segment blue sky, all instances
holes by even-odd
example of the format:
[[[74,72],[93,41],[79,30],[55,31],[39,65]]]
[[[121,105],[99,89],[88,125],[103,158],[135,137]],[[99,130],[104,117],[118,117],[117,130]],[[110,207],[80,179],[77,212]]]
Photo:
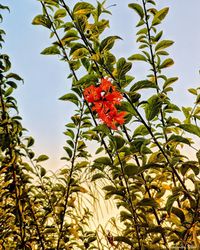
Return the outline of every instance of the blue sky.
[[[23,125],[28,129],[30,134],[35,138],[36,142],[34,149],[37,154],[45,153],[50,156],[49,166],[56,169],[64,164],[58,160],[62,155],[62,147],[66,139],[63,134],[64,126],[69,120],[73,106],[68,103],[59,101],[58,98],[69,91],[70,87],[70,81],[66,78],[69,72],[68,67],[55,56],[43,56],[39,54],[44,48],[50,46],[49,33],[45,28],[31,25],[32,20],[36,15],[40,14],[41,8],[39,1],[33,0],[4,0],[1,4],[8,4],[11,10],[10,14],[5,12],[4,17],[3,27],[6,31],[6,42],[3,51],[11,57],[13,71],[21,75],[25,83],[24,85],[20,84],[16,94],[21,115],[23,118]],[[179,80],[172,95],[174,101],[180,105],[189,106],[192,102],[192,97],[186,92],[187,88],[199,86],[200,53],[199,49],[200,43],[200,17],[199,13],[200,7],[200,1],[194,0],[184,0],[178,1],[168,0],[164,1],[159,0],[158,3],[159,8],[169,6],[170,12],[162,26],[164,33],[164,38],[172,40],[176,42],[170,50],[170,55],[174,59],[175,65],[167,71],[169,76],[179,76]],[[127,57],[137,52],[137,46],[134,35],[136,34],[135,24],[138,19],[136,14],[126,6],[132,1],[124,0],[108,0],[106,5],[118,4],[111,8],[112,14],[110,17],[110,23],[111,29],[108,34],[113,34],[121,36],[124,40],[117,43],[114,50],[119,58],[122,56]],[[139,62],[134,68],[134,75],[138,78],[144,78],[147,73]],[[78,1],[68,1],[71,6]],[[88,2],[94,3],[97,1],[92,0]]]

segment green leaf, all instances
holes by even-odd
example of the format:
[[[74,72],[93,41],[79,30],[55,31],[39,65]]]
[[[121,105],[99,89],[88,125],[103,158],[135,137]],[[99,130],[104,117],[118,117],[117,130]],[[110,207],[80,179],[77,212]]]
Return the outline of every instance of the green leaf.
[[[160,19],[161,20],[163,20],[166,16],[168,13],[169,9],[170,8],[166,7],[162,9],[156,13],[156,17]]]
[[[85,45],[84,45],[80,43],[71,43],[70,47],[71,47],[70,51],[70,55],[71,55],[77,50],[81,48],[86,48]]]
[[[148,29],[147,28],[143,28],[139,30],[136,34],[137,35],[143,34],[147,34]]]
[[[110,192],[115,192],[116,190],[116,188],[115,187],[111,185],[106,185],[108,186],[104,186],[103,189],[104,190]]]
[[[197,90],[193,88],[189,88],[188,90],[191,94],[196,95],[198,94]]]
[[[7,9],[10,13],[10,11],[9,7],[4,5],[0,4],[0,9]]]
[[[78,85],[84,88],[92,84],[94,85],[94,84],[98,82],[98,77],[95,75],[91,73],[92,74],[88,74],[86,75],[81,78],[80,79],[77,83],[77,85]]]
[[[24,163],[22,164],[27,172],[35,173],[34,172],[34,171],[32,167],[27,163]]]
[[[133,244],[131,240],[127,237],[121,236],[115,236],[114,239],[114,241],[121,242],[123,242],[131,246],[133,246]]]
[[[78,105],[79,101],[78,97],[74,94],[73,93],[70,93],[66,94],[59,98],[59,100],[65,101],[69,101],[77,105]]]
[[[72,154],[72,150],[68,147],[64,146],[66,147],[63,147],[64,149],[67,153],[70,158],[71,158],[73,153]]]
[[[125,58],[120,58],[117,63],[117,69],[118,79],[124,78],[126,74],[132,67],[132,63],[128,62],[126,62]]]
[[[161,65],[160,64],[159,69],[161,69],[169,67],[173,65],[174,63],[174,61],[170,58],[166,59],[165,59]]]
[[[72,147],[74,150],[74,142],[72,140],[68,140],[66,141],[68,145]]]
[[[144,80],[136,82],[131,88],[130,91],[133,92],[141,89],[152,88],[157,88],[156,84],[150,81],[146,80]]]
[[[84,66],[87,71],[88,71],[90,66],[90,62],[87,58],[83,57],[85,58],[81,58],[81,62],[83,66]]]
[[[140,136],[144,136],[149,134],[149,132],[145,126],[143,125],[139,125],[141,126],[138,126],[135,130],[133,135],[134,137],[139,135]]]
[[[78,142],[77,149],[79,151],[80,151],[86,148],[86,145],[84,141],[79,140]]]
[[[53,6],[58,6],[58,4],[59,0],[43,0],[43,1],[43,2]],[[42,1],[42,0],[41,0],[38,1]]]
[[[200,171],[200,169],[198,165],[198,162],[196,161],[189,161],[182,163],[180,170],[181,170],[181,175],[182,173],[183,177],[190,168],[194,173],[194,174],[198,176]]]
[[[169,40],[164,40],[160,41],[157,45],[156,44],[155,51],[162,50],[172,45],[174,42]]]
[[[81,15],[86,15],[91,13],[93,9],[94,10],[95,9],[93,5],[89,3],[85,2],[77,2],[79,3],[75,4],[73,11],[73,14],[78,16]]]
[[[55,12],[54,17],[54,19],[63,18],[66,16],[66,10],[64,9],[59,9]]]
[[[154,41],[157,42],[159,41],[163,34],[163,31],[161,31],[154,37]]]
[[[130,60],[143,61],[147,61],[146,57],[144,55],[140,54],[135,54],[131,56],[127,59]]]
[[[19,80],[23,81],[23,79],[18,75],[14,73],[10,73],[6,75],[6,77],[7,79],[12,78],[16,80]]]
[[[51,46],[46,48],[40,53],[43,55],[53,55],[60,54],[60,52],[58,48],[56,47],[58,46]]]
[[[100,157],[96,159],[95,158],[94,162],[99,164],[108,165],[112,165],[112,163],[109,157]]]
[[[102,41],[99,48],[100,50],[101,51],[105,50],[103,51],[110,50],[114,45],[114,43],[116,39],[122,39],[118,36],[110,36],[108,37],[103,40]]]
[[[171,137],[167,140],[169,141],[173,141],[183,143],[190,145],[191,144],[189,140],[188,139],[178,135],[174,135],[170,136]]]
[[[45,161],[49,159],[50,158],[46,155],[40,155],[36,160],[35,158],[36,162],[38,162]]]
[[[137,174],[138,174],[139,169],[138,166],[132,163],[127,163],[125,167],[124,166],[124,171],[125,175],[127,175],[129,177],[133,177]]]
[[[182,124],[177,127],[179,127],[185,131],[198,136],[199,138],[200,136],[200,128],[195,125],[191,124]]]
[[[104,150],[104,147],[100,147],[96,150],[95,154],[98,154]]]
[[[161,106],[162,106],[162,103],[159,96],[158,95],[154,95],[147,100],[147,104],[145,106],[145,112],[146,118],[149,122],[150,121],[159,114]]]
[[[96,173],[98,174],[94,174],[92,177],[91,181],[97,181],[95,180],[100,179],[105,178],[104,174],[100,173]]]
[[[147,3],[151,3],[152,5],[156,5],[155,1],[151,0],[147,0]]]
[[[175,201],[179,198],[180,194],[181,193],[177,192],[173,194],[174,195],[169,196],[166,203],[165,208],[168,213],[170,213],[173,205]]]
[[[73,52],[72,57],[73,60],[81,59],[85,57],[89,54],[88,49],[84,48],[81,48],[77,49],[77,50]]]
[[[140,17],[142,20],[144,16],[144,12],[142,7],[140,7],[142,6],[136,3],[132,3],[128,5],[128,7],[136,11],[136,12]]]
[[[8,81],[5,83],[15,89],[17,88],[17,84],[15,82],[11,81]]]
[[[132,220],[133,218],[132,214],[126,211],[121,211],[120,214],[120,220],[121,222],[127,220]]]
[[[173,78],[168,78],[165,82],[163,86],[163,90],[164,89],[172,84],[179,79],[177,78],[179,77],[171,77]]]
[[[185,217],[184,212],[180,209],[176,207],[172,207],[171,212],[176,215],[176,216],[180,218],[181,222],[184,223],[185,221]]]
[[[128,94],[130,98],[132,103],[134,103],[138,102],[141,96],[142,95],[136,92],[131,92],[133,91],[129,92],[128,93]]]
[[[41,177],[45,176],[46,172],[46,169],[42,167],[40,169],[40,175]]]
[[[75,30],[71,30],[67,31],[67,32],[61,40],[61,42],[65,45],[70,43],[71,42],[79,39],[78,34],[79,33]]]
[[[160,205],[152,198],[145,198],[143,199],[139,202],[138,203],[137,205],[140,206],[150,206],[156,208]]]
[[[200,150],[198,150],[198,153],[197,151],[196,156],[198,160],[199,166],[200,164]]]
[[[35,25],[41,25],[48,28],[51,28],[51,22],[48,18],[43,15],[38,15],[33,19],[32,24]]]
[[[99,125],[93,128],[95,129],[92,130],[99,132],[104,133],[102,134],[109,135],[110,134],[110,130],[108,128],[105,124],[101,124]]]
[[[154,17],[152,21],[152,25],[154,25],[154,26],[158,24],[164,19],[167,14],[169,10],[169,8],[167,7],[165,8],[164,8],[157,12]]]
[[[27,147],[31,147],[34,143],[34,141],[33,137],[30,137],[28,138]]]
[[[113,138],[115,142],[116,146],[116,148],[117,150],[123,147],[125,143],[125,139],[123,137],[116,135],[118,136],[114,136]]]
[[[6,72],[11,68],[11,64],[9,56],[5,54],[0,54],[0,58],[3,59],[3,66],[1,62],[1,67],[3,68],[4,72]]]
[[[126,101],[122,101],[121,104],[118,109],[124,111],[126,111],[133,115],[137,114],[136,113],[132,106],[129,102]]]
[[[73,130],[69,129],[68,128],[66,132],[63,133],[66,135],[72,138],[73,140],[75,138],[75,134],[74,134]]]
[[[156,169],[163,168],[165,167],[161,164],[157,163],[150,163],[148,164],[147,164],[139,168],[138,173],[139,174],[144,172],[145,170],[150,169]]]
[[[11,87],[10,87],[5,91],[4,96],[7,97],[12,94],[12,93],[14,89]]]

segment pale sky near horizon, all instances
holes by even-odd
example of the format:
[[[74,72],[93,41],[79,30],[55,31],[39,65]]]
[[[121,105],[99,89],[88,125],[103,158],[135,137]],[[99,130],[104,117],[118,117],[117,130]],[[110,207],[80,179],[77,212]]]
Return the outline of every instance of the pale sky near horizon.
[[[32,19],[37,15],[41,13],[41,7],[39,1],[35,0],[3,0],[2,3],[9,6],[11,10],[10,14],[4,11],[4,15],[3,27],[7,33],[3,53],[7,53],[11,57],[12,67],[13,71],[19,74],[24,80],[24,86],[20,82],[16,95],[20,112],[23,119],[23,125],[29,130],[29,134],[33,136],[36,140],[34,151],[38,154],[46,154],[50,157],[49,164],[52,169],[57,169],[64,164],[58,160],[63,156],[62,146],[64,145],[66,138],[63,134],[64,126],[68,121],[74,106],[65,102],[59,101],[58,98],[68,92],[71,84],[67,77],[69,73],[68,67],[55,56],[43,56],[39,54],[44,48],[50,46],[49,33],[45,28],[31,25]],[[175,65],[168,70],[168,76],[179,76],[179,80],[175,87],[175,91],[172,95],[176,104],[182,106],[192,105],[192,96],[186,92],[189,87],[196,87],[200,85],[199,73],[200,65],[200,30],[199,26],[200,22],[200,0],[179,0],[175,1],[171,0],[157,1],[160,8],[170,6],[170,11],[162,26],[164,33],[164,38],[173,40],[175,43],[169,51],[171,56],[175,61]],[[115,4],[117,5],[111,8],[112,16],[108,16],[111,28],[108,34],[119,35],[125,40],[117,42],[114,51],[118,57],[122,56],[127,57],[137,52],[137,45],[135,42],[135,24],[138,18],[134,11],[129,9],[126,5],[134,1],[128,0],[107,0],[107,6]],[[148,72],[145,71],[139,62],[133,71],[136,78],[141,78],[146,76]],[[78,1],[69,1],[71,6]],[[95,4],[96,1],[89,0]]]

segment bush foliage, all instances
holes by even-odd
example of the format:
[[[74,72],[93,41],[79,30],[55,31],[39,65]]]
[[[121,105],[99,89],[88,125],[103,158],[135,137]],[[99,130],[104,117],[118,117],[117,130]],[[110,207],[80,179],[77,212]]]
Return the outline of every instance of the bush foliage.
[[[72,102],[75,106],[75,110],[64,132],[66,139],[63,158],[66,166],[57,173],[48,173],[42,163],[49,159],[45,154],[36,157],[32,149],[34,138],[28,136],[19,116],[17,103],[13,93],[22,78],[11,71],[11,63],[8,55],[0,53],[0,178],[1,182],[0,193],[0,249],[39,249],[44,250],[75,249],[135,249],[200,249],[200,193],[199,189],[200,151],[197,147],[200,136],[199,122],[200,118],[200,88],[188,90],[194,96],[194,105],[190,107],[179,107],[170,98],[169,93],[178,79],[176,76],[168,76],[167,69],[175,62],[169,57],[168,48],[173,45],[173,41],[164,39],[160,25],[167,15],[169,8],[158,9],[154,0],[145,0],[133,1],[128,6],[138,18],[135,45],[139,49],[127,58],[117,58],[113,53],[113,47],[120,37],[116,35],[105,36],[109,23],[108,18],[110,14],[105,1],[93,4],[83,1],[77,2],[72,9],[65,0],[39,0],[42,12],[33,19],[33,25],[39,25],[49,30],[51,44],[40,53],[44,55],[57,55],[62,62],[67,64],[71,72],[67,80],[71,87],[71,91],[63,95],[60,100]],[[95,218],[99,211],[107,213],[105,206],[107,199],[113,204],[108,222],[98,224]],[[135,79],[132,64],[143,62],[148,68],[142,79]],[[2,48],[5,32],[0,29],[0,42]],[[188,148],[193,150],[195,157],[186,154]],[[91,146],[96,147],[95,154],[89,153]],[[0,5],[1,10],[8,9],[7,6]],[[101,82],[107,82],[106,88]]]

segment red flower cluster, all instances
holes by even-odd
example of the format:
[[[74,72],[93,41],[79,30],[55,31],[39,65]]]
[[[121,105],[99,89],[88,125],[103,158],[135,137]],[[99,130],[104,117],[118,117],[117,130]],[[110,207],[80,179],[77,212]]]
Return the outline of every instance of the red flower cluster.
[[[118,112],[116,105],[120,105],[120,103],[123,97],[121,93],[117,91],[115,86],[113,86],[111,82],[109,80],[105,79],[101,79],[101,81],[100,85],[96,86],[92,85],[88,87],[84,90],[84,97],[86,101],[93,104],[92,110],[97,112],[98,115],[101,120],[109,127],[115,130],[117,129],[117,125],[121,125],[124,124],[124,117],[127,113],[124,111]]]

